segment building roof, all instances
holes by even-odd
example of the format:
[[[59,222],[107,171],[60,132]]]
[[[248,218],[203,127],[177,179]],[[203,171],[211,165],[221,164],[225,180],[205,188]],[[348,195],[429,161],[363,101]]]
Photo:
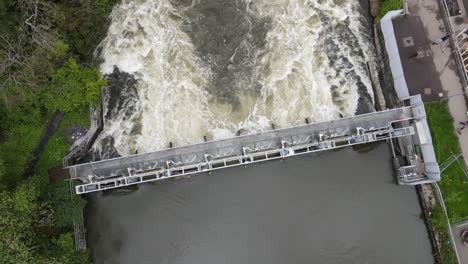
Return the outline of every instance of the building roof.
[[[437,101],[443,96],[443,91],[439,75],[435,67],[430,47],[431,41],[427,39],[423,25],[419,16],[406,15],[402,16],[400,11],[393,11],[384,17],[381,22],[382,31],[385,38],[385,44],[393,75],[395,88],[400,99],[406,99],[408,96],[420,94],[424,102]]]

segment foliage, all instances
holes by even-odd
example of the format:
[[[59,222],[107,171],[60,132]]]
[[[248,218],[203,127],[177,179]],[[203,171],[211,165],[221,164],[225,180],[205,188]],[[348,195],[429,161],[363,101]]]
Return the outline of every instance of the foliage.
[[[426,105],[426,109],[428,120],[430,126],[432,137],[437,159],[439,164],[443,162],[453,154],[457,154],[461,152],[457,136],[454,129],[453,120],[451,116],[446,102],[438,102],[432,103]],[[461,166],[465,166],[463,162],[455,163],[443,171],[439,185],[443,194],[446,207],[451,223],[460,219],[468,216],[468,187],[466,179]],[[435,228],[441,237],[442,247],[441,257],[445,263],[456,263],[456,258],[452,248],[448,243],[450,239],[447,231],[448,229],[446,218],[439,204],[432,212],[431,220]]]
[[[73,256],[75,254],[74,245],[74,240],[73,236],[74,236],[71,232],[67,232],[60,235],[58,238],[54,239],[54,243],[58,246],[58,250],[60,250],[61,254],[67,257]]]
[[[59,3],[65,15],[65,21],[59,25],[59,29],[65,37],[67,42],[71,44],[72,52],[77,55],[80,62],[92,60],[94,50],[101,41],[107,30],[108,22],[107,16],[111,10],[116,1],[114,0],[60,0]]]
[[[0,156],[0,179],[3,179],[5,174],[5,165],[2,158]]]
[[[54,220],[57,227],[68,227],[73,225],[73,221],[81,218],[82,211],[85,206],[86,201],[82,199],[78,196],[74,194],[71,195],[69,186],[67,182],[64,181],[50,187],[50,198],[54,212]]]
[[[22,174],[26,164],[29,159],[31,153],[36,146],[41,136],[42,130],[45,126],[46,118],[41,114],[40,110],[26,103],[20,104],[10,110],[0,117],[4,132],[3,131],[4,137],[3,142],[0,142],[0,157],[3,161],[5,165],[5,174],[0,179],[0,190],[13,188],[17,182],[21,181]]]
[[[12,30],[18,22],[19,18],[19,14],[12,14],[11,10],[14,8],[15,1],[13,0],[3,0],[1,1],[0,2],[0,35],[4,34]]]
[[[11,193],[7,191],[0,192],[0,210],[3,214],[0,214],[0,263],[32,263],[34,253],[29,249],[34,246],[34,227],[41,224],[41,218],[44,208],[39,204],[35,202],[39,195],[33,181],[32,180],[22,183],[17,189]]]
[[[70,112],[83,105],[96,102],[100,95],[101,88],[105,86],[106,82],[102,77],[98,69],[85,67],[79,65],[72,57],[66,61],[64,65],[51,76],[52,80],[50,89],[43,93],[43,102],[45,107],[50,111],[54,111],[58,109],[66,112]]]
[[[426,109],[437,159],[440,164],[452,155],[452,153],[457,154],[461,152],[457,137],[453,125],[453,121],[449,112],[448,105],[445,103],[432,103],[426,105]],[[468,204],[465,202],[468,201],[468,182],[460,165],[464,162],[459,163],[454,163],[442,173],[442,181],[438,182],[443,193],[449,216],[452,221],[468,216]]]
[[[77,254],[74,249],[73,234],[69,232],[59,234],[56,238],[52,238],[52,243],[48,243],[49,238],[41,235],[40,229],[49,229],[51,210],[47,203],[41,201],[40,184],[37,182],[38,178],[31,178],[17,187],[14,191],[4,191],[0,192],[0,210],[3,212],[0,215],[0,263],[86,263],[87,254]]]
[[[13,168],[9,165],[6,169],[17,174],[16,178],[10,182],[18,184],[7,185],[5,179],[0,178],[0,185],[4,189],[0,193],[0,211],[0,237],[0,263],[87,263],[87,254],[75,254],[73,240],[70,244],[69,233],[73,226],[73,217],[81,217],[81,212],[86,202],[77,195],[72,196],[67,182],[61,182],[55,185],[48,185],[48,169],[61,164],[63,158],[69,147],[64,136],[64,129],[71,124],[77,124],[89,127],[89,112],[85,106],[72,113],[66,114],[57,132],[49,142],[37,165],[35,176],[25,182],[21,180],[21,173],[29,153],[35,146],[45,123],[51,114],[36,111],[36,115],[30,118],[17,107],[9,111],[7,127],[7,140],[0,144],[1,154],[7,156],[10,162],[16,162],[20,167]],[[23,133],[26,137],[19,137],[13,133]],[[8,155],[6,149],[11,149],[14,155]],[[21,120],[21,125],[14,125],[14,121]],[[13,232],[4,232],[4,228]],[[9,223],[5,227],[4,223]],[[62,229],[66,233],[61,233]]]
[[[379,15],[375,18],[375,22],[377,22],[388,12],[395,10],[399,10],[403,8],[403,0],[381,0],[380,4]]]
[[[73,220],[80,215],[85,203],[79,196],[71,195],[67,181],[51,186],[48,180],[48,169],[61,165],[62,159],[70,146],[65,138],[65,127],[73,124],[89,126],[89,117],[88,104],[99,100],[100,88],[106,84],[98,70],[90,65],[95,65],[93,54],[94,49],[104,36],[108,25],[108,16],[116,0],[41,0],[29,1],[1,0],[0,5],[0,258],[0,263],[88,263],[88,253],[79,254],[74,251],[73,228]],[[50,140],[40,158],[35,169],[35,176],[27,179],[23,178],[24,169],[38,143],[44,128],[57,107],[67,111],[57,133]]]
[[[450,237],[448,233],[448,224],[443,210],[438,203],[432,212],[431,220],[437,233],[440,239],[442,248],[440,252],[440,258],[444,264],[457,264],[457,261],[455,253],[451,245],[450,241]]]
[[[96,0],[97,5],[99,8],[100,12],[102,16],[106,16],[109,15],[112,10],[113,6],[117,4],[118,2],[118,0]]]

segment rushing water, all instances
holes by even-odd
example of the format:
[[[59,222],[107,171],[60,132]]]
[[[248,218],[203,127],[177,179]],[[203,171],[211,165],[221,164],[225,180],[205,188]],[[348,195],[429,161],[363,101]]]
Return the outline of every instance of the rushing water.
[[[424,264],[433,263],[431,248],[414,187],[394,185],[389,151],[387,144],[381,144],[368,153],[357,153],[350,148],[275,162],[263,163],[245,168],[233,168],[174,181],[140,185],[138,190],[125,194],[120,191],[91,195],[86,220],[89,246],[93,252],[95,263],[228,264],[250,263],[255,264],[312,264],[368,263],[389,264],[401,263]]]
[[[312,122],[328,120],[371,110],[373,95],[366,64],[374,62],[367,14],[367,0],[139,0],[123,0],[111,13],[112,22],[107,36],[98,49],[99,55],[103,60],[101,67],[102,72],[111,76],[111,86],[105,96],[106,102],[105,128],[96,145],[98,150],[108,151],[104,146],[113,145],[121,155],[167,148],[170,142],[177,146],[202,142],[205,136],[208,140],[230,137],[234,135],[268,130],[272,127],[286,127],[303,123],[306,117]],[[117,82],[112,76],[120,76]]]
[[[104,129],[95,145],[100,158],[168,148],[170,141],[177,146],[242,134],[301,124],[307,118],[311,121],[321,121],[372,111],[372,91],[366,63],[374,64],[367,15],[367,0],[123,0],[112,12],[108,35],[96,51],[103,60],[101,71],[108,75],[109,86],[105,93]],[[365,263],[432,263],[431,250],[414,188],[398,186],[393,183],[390,155],[386,145],[380,144],[368,153],[358,153],[351,148],[241,168],[234,168],[177,180],[141,185],[132,191],[119,190],[89,195],[86,220],[88,240],[95,263],[159,263],[227,264],[252,263],[256,264]]]

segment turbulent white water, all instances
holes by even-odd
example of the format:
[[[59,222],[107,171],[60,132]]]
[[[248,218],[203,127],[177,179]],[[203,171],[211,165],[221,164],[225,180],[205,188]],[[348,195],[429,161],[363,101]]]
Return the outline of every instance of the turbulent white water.
[[[99,139],[111,136],[115,139],[115,147],[121,155],[167,148],[170,142],[177,146],[202,142],[205,135],[209,139],[218,139],[233,136],[237,133],[249,133],[271,129],[273,123],[276,128],[303,124],[306,117],[313,121],[322,121],[355,114],[362,89],[367,90],[368,98],[373,98],[371,85],[365,63],[373,61],[372,48],[359,3],[355,0],[192,0],[124,0],[113,11],[111,16],[112,22],[107,36],[101,45],[102,73],[111,74],[116,66],[122,72],[130,73],[135,77],[138,100],[131,101],[134,109],[131,114],[123,114],[126,109],[109,109],[115,112],[113,117],[105,120],[105,129]],[[139,129],[134,130],[137,122]]]

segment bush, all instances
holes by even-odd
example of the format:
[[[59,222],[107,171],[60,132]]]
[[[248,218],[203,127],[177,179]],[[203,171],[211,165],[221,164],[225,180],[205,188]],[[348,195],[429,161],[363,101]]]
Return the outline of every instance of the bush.
[[[97,102],[100,97],[100,92],[103,87],[107,85],[107,82],[103,79],[101,74],[97,68],[92,68],[80,66],[72,57],[66,61],[64,65],[55,72],[52,76],[51,87],[42,93],[43,101],[44,106],[50,111],[52,112],[58,109],[66,112],[70,112],[81,106]]]

